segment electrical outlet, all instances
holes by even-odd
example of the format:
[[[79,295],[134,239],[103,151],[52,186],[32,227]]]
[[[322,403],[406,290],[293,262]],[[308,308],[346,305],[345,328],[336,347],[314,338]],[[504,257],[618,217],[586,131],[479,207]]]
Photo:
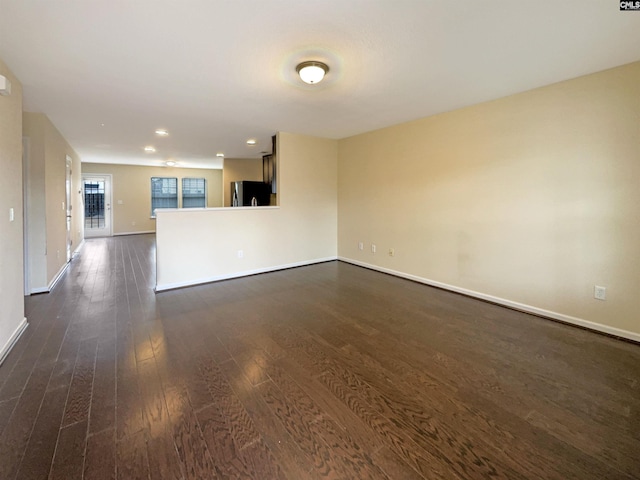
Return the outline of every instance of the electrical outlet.
[[[238,250],[237,252],[237,256],[239,259],[243,258],[243,250]]]
[[[136,221],[132,221],[132,226],[135,226],[136,225]]]
[[[606,300],[606,288],[602,286],[597,286],[597,284],[594,288],[594,298],[600,300]]]
[[[372,253],[376,253],[376,246],[375,244],[371,244],[371,249]]]
[[[361,252],[364,248],[364,244],[363,242],[359,242],[358,244],[358,248]]]
[[[393,257],[395,256],[395,252],[394,248],[390,248],[388,252],[389,256]]]

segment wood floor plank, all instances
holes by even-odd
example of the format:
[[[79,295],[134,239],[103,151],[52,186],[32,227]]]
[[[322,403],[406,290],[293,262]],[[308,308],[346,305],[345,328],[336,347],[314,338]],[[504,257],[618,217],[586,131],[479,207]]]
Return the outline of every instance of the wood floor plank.
[[[219,478],[218,474],[204,438],[202,430],[189,398],[188,385],[193,376],[185,374],[191,371],[188,367],[193,365],[189,354],[182,355],[178,352],[185,352],[179,349],[174,355],[175,361],[163,362],[163,358],[167,354],[159,352],[161,357],[155,361],[163,391],[169,420],[170,430],[169,434],[179,457],[183,474],[185,479],[212,478]],[[174,343],[178,347],[182,345],[179,339]],[[170,344],[167,349],[172,349]]]
[[[505,456],[513,468],[521,468],[528,473],[549,478],[567,478],[568,473],[563,463],[555,462],[555,452],[563,447],[544,434],[545,442],[538,441],[541,433],[535,436],[514,436],[504,429],[501,422],[495,422],[494,418],[504,418],[507,413],[502,411],[503,407],[479,402],[477,392],[466,391],[461,395],[459,390],[455,392],[444,392],[438,388],[430,388],[428,392],[429,401],[434,407],[439,409],[439,417],[446,418],[448,423],[455,427],[455,431],[466,431],[478,441],[485,443],[490,447],[495,447],[503,442],[510,444],[509,452],[505,452]],[[384,370],[375,358],[363,356],[351,347],[346,349],[356,357],[354,361],[367,372]],[[417,387],[404,382],[403,379],[396,379],[395,384],[403,390],[408,398],[418,398],[422,395]],[[602,469],[602,465],[587,460],[589,472]],[[386,371],[384,379],[380,379],[377,384],[382,386],[393,374]],[[453,417],[446,415],[443,410],[452,408]],[[545,469],[540,471],[540,465],[546,465]],[[553,471],[549,471],[549,465],[554,465]],[[625,446],[624,439],[619,446]],[[478,408],[478,404],[483,405],[482,409]],[[533,411],[526,417],[531,418]]]
[[[0,368],[0,478],[10,480],[35,478],[134,479],[266,479],[375,478],[410,479],[543,478],[551,480],[635,479],[640,466],[640,346],[341,262],[329,262],[154,294],[155,252],[154,235],[136,236],[88,239],[52,292],[24,299],[29,326]]]
[[[108,429],[113,429],[116,424],[116,347],[115,338],[111,338],[113,334],[106,334],[104,341],[99,341],[96,357],[96,362],[92,394],[91,411],[89,430],[90,434],[96,433]]]
[[[21,395],[29,379],[32,372],[36,367],[40,355],[54,326],[46,325],[36,331],[28,340],[28,346],[25,350],[0,389],[0,401],[10,399]]]
[[[27,350],[35,333],[43,330],[42,321],[44,316],[43,312],[47,309],[51,308],[55,309],[54,302],[46,295],[32,295],[29,302],[25,302],[25,316],[28,320],[29,325],[20,337],[20,341],[16,343],[4,360],[0,369],[0,391],[2,391],[4,384],[13,372],[15,367],[20,361]],[[59,303],[61,297],[57,297]]]
[[[227,449],[221,453],[234,452],[234,457],[239,459],[247,475],[252,478],[284,478],[281,469],[275,461],[271,452],[244,406],[224,378],[222,373],[212,359],[199,365],[202,376],[206,381],[215,402],[206,412],[199,412],[198,417],[206,413],[213,430],[208,437],[210,445],[217,435],[220,436],[220,428],[214,428],[220,425],[220,420],[224,419],[224,426],[232,442],[226,441]],[[232,463],[231,469],[238,470],[236,461]]]
[[[49,480],[81,480],[83,476],[88,422],[86,419],[61,429],[58,440]]]
[[[97,346],[97,339],[93,338],[82,342],[79,348],[78,356],[74,370],[62,424],[63,427],[82,421],[88,420],[92,394]]]
[[[35,422],[46,391],[46,386],[52,370],[52,366],[44,366],[36,369],[32,372],[8,422],[0,438],[0,478],[14,478],[25,452]],[[60,425],[55,425],[56,430]]]
[[[84,479],[116,480],[116,441],[115,428],[110,428],[89,436],[87,442],[86,452],[84,466]]]
[[[118,321],[118,335],[116,349],[116,428],[117,438],[127,437],[139,432],[144,428],[142,409],[138,380],[137,363],[131,335],[128,314],[120,313],[121,317]]]
[[[51,428],[52,425],[60,425],[64,410],[67,394],[67,388],[62,387],[55,390],[51,390],[46,393],[27,447],[18,472],[17,477],[24,480],[48,478],[58,438],[58,428]]]
[[[348,476],[346,468],[329,454],[329,448],[323,441],[313,435],[307,424],[310,419],[303,419],[296,410],[284,411],[280,402],[281,396],[274,397],[265,396],[265,388],[272,385],[272,381],[264,381],[256,390],[276,414],[277,418],[294,441],[313,464],[316,471],[322,476],[330,477],[337,475]],[[229,395],[215,395],[223,398],[223,407],[228,415],[232,419],[231,426],[234,431],[233,436],[240,445],[247,445],[254,442],[257,434],[252,427],[253,423],[246,415],[244,408]],[[231,374],[238,375],[238,368],[242,371],[241,375],[248,379],[246,371],[240,368],[235,361],[231,359],[227,364],[235,363],[234,368],[226,370]],[[296,419],[291,419],[292,412],[296,415]],[[220,381],[210,383],[220,385]]]
[[[180,384],[186,388],[192,406],[194,410],[198,410],[206,406],[211,404],[214,400],[208,387],[206,379],[203,375],[200,365],[208,359],[207,352],[196,347],[201,340],[197,340],[192,344],[181,337],[181,334],[177,333],[173,339],[167,341],[167,348],[171,355],[170,359],[161,357],[157,362],[162,362],[161,372],[165,375],[165,381],[169,381],[165,374],[170,371],[173,378],[180,376],[183,380]]]
[[[294,439],[307,447],[305,451],[314,458],[321,471],[326,467],[328,472],[336,472],[340,478],[357,478],[382,479],[387,478],[386,474],[372,461],[369,455],[365,452],[344,432],[340,432],[334,423],[322,415],[315,415],[316,410],[312,405],[309,410],[309,403],[304,401],[295,401],[294,393],[288,390],[284,392],[277,387],[272,381],[262,383],[257,387],[274,413],[288,430]],[[323,457],[326,458],[324,465],[317,460]]]
[[[0,437],[2,434],[6,426],[7,425],[17,403],[19,397],[16,397],[0,402]]]
[[[197,416],[220,478],[271,478],[276,479],[285,478],[281,468],[276,461],[271,452],[260,436],[256,437],[251,443],[238,447],[229,427],[229,422],[215,405],[211,405],[198,412]]]
[[[116,471],[118,480],[149,480],[149,468],[145,438],[145,432],[141,430],[133,434],[117,440],[116,447]]]
[[[279,364],[265,359],[259,362],[272,381],[285,396],[287,402],[294,404],[299,411],[304,412],[305,416],[312,419],[312,425],[317,424],[321,435],[338,456],[352,464],[357,468],[359,477],[384,478],[385,474],[371,457],[383,446],[372,441],[372,433],[358,417],[349,416],[348,427],[344,428],[334,421],[330,413],[339,410],[331,406],[325,411],[318,403],[326,389],[318,384],[318,387],[308,394],[304,390],[290,374],[296,372],[297,368],[293,366],[285,370],[280,365],[290,365],[281,359]],[[298,376],[309,387],[312,382],[305,381]],[[341,416],[345,418],[344,412],[340,412]]]
[[[488,447],[481,441],[469,434],[463,422],[456,422],[459,428],[455,429],[447,420],[453,423],[454,417],[452,413],[446,411],[447,406],[437,405],[434,401],[430,402],[429,408],[425,408],[425,403],[411,396],[411,392],[403,388],[402,384],[394,385],[386,379],[381,379],[374,373],[363,368],[357,361],[350,361],[347,356],[332,358],[329,349],[322,350],[315,345],[309,344],[308,351],[320,356],[327,353],[325,359],[327,371],[341,379],[355,391],[361,393],[369,404],[382,415],[400,425],[415,442],[426,450],[434,452],[440,459],[446,462],[462,476],[471,475],[480,477],[487,475],[498,478],[514,478],[518,476],[508,461],[494,457]],[[460,461],[464,457],[474,460],[466,463]]]
[[[209,405],[195,413],[201,426],[204,438],[214,463],[216,472],[221,479],[250,477],[248,466],[239,457],[239,450],[234,441],[225,418],[221,413],[216,405]]]
[[[270,408],[263,398],[247,379],[235,361],[229,360],[219,365],[225,380],[214,383],[224,386],[227,381],[253,423],[260,432],[265,443],[276,458],[286,477],[291,479],[300,478],[321,478],[320,474],[314,468],[314,461],[304,453],[301,447],[290,434],[280,421],[272,414]]]
[[[81,326],[71,321],[67,328],[59,350],[58,355],[55,361],[55,366],[47,387],[48,390],[53,390],[62,387],[67,387],[70,385],[77,358],[81,340],[82,331]]]
[[[375,464],[380,466],[389,479],[418,480],[425,478],[410,467],[406,462],[401,459],[399,455],[393,453],[390,448],[386,446],[372,453],[372,457]]]
[[[146,425],[147,439],[147,456],[149,461],[150,479],[178,480],[183,478],[177,451],[172,434],[171,424],[165,400],[165,396],[157,370],[154,357],[142,361],[137,365],[140,378],[140,394],[143,401],[143,415]]]
[[[313,359],[292,349],[288,352],[308,369],[313,372],[316,378],[320,381],[333,393],[336,398],[352,410],[355,415],[370,428],[381,445],[386,445],[400,457],[409,466],[426,478],[433,479],[440,479],[461,478],[451,467],[448,462],[421,447],[400,428],[391,421],[381,415],[338,377],[330,372],[326,372],[322,365],[318,363]],[[287,336],[285,342],[295,345],[299,345],[296,341]]]
[[[475,445],[482,458],[490,458],[494,453],[496,437],[511,442],[511,452],[515,458],[505,456],[493,466],[494,470],[505,469],[507,477],[515,477],[520,468],[536,475],[537,459],[527,462],[531,452],[530,446],[522,444],[519,440],[509,435],[505,435],[498,425],[486,420],[482,412],[468,408],[467,404],[442,388],[431,388],[426,394],[393,375],[374,359],[365,355],[351,346],[346,346],[336,353],[347,366],[382,395],[391,398],[397,390],[402,392],[402,397],[393,402],[386,402],[393,414],[412,424],[430,424],[432,429],[443,436],[450,435],[447,444],[462,452],[462,447],[457,444],[458,438],[452,440],[451,436],[465,439],[465,445]],[[537,473],[554,479],[553,473],[546,470]],[[420,412],[428,403],[429,407],[428,414]],[[558,474],[555,478],[566,478]]]
[[[245,446],[254,442],[259,438],[259,434],[242,404],[229,386],[216,365],[209,362],[208,364],[199,366],[203,376],[206,379],[216,406],[220,409],[225,417],[229,419],[227,427],[230,431],[233,438],[239,449],[243,449]]]
[[[476,418],[482,418],[484,423],[477,423],[479,431],[484,437],[494,439],[497,434],[512,445],[508,454],[516,455],[523,467],[529,462],[528,472],[535,471],[538,465],[555,464],[561,478],[566,478],[567,474],[562,463],[553,462],[558,450],[563,446],[544,435],[546,439],[542,444],[539,440],[540,434],[526,437],[530,439],[522,445],[523,435],[516,437],[497,429],[495,425],[488,431],[481,427],[492,423],[488,414],[474,409],[459,397],[466,399],[473,398],[473,403],[485,405],[501,405],[497,409],[493,408],[490,415],[506,415],[501,410],[516,414],[524,421],[544,427],[544,431],[577,446],[590,454],[599,453],[603,460],[612,459],[611,465],[633,465],[632,443],[618,433],[615,452],[610,449],[605,432],[596,426],[592,426],[593,436],[580,437],[577,433],[585,430],[584,421],[576,424],[577,418],[571,413],[566,411],[554,421],[535,409],[542,408],[549,414],[555,411],[534,402],[528,397],[518,400],[519,394],[512,388],[495,378],[496,387],[487,389],[486,384],[492,376],[488,372],[474,373],[478,366],[460,365],[453,358],[446,358],[445,363],[449,378],[470,381],[470,385],[458,384],[446,399],[436,390],[430,389],[430,398],[434,400],[454,402],[460,407],[470,409]],[[360,360],[364,366],[373,361],[385,361],[385,367],[401,375],[403,381],[408,381],[414,389],[423,388],[434,380],[422,374],[422,369],[433,369],[439,362],[434,358],[435,362],[420,364],[410,367],[401,360],[389,361],[385,358],[388,353]],[[394,357],[407,358],[407,351],[385,346],[379,338],[368,338],[366,344],[360,344],[361,348],[369,348],[379,352],[393,352]],[[592,472],[601,471],[603,465],[585,459],[585,469]],[[417,353],[411,353],[414,361],[421,356]],[[575,424],[569,428],[563,427],[567,422]],[[536,458],[531,452],[540,452],[540,457]],[[537,443],[537,449],[532,449],[531,442]],[[485,398],[492,403],[478,401]],[[520,409],[516,404],[521,401],[522,405]],[[464,392],[460,396],[457,392]]]
[[[173,439],[185,473],[185,479],[196,480],[207,478],[214,479],[218,478],[214,464],[202,435],[202,431],[196,417],[189,403],[186,391],[182,388],[169,386],[165,388],[168,409],[173,429]]]
[[[348,432],[351,437],[371,454],[382,448],[381,444],[376,441],[370,429],[345,405],[342,402],[336,401],[336,397],[327,389],[325,385],[318,381],[311,372],[307,371],[289,357],[285,357],[277,360],[276,365],[281,366],[303,391],[317,403],[320,410],[330,417],[339,427]]]

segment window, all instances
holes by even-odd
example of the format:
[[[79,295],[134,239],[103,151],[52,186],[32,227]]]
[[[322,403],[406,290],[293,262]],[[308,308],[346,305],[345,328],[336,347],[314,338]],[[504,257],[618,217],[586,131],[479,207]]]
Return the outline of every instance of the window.
[[[155,210],[159,208],[178,208],[177,178],[156,177],[151,177],[151,215],[155,217]]]
[[[203,178],[182,178],[182,208],[206,208],[206,180]]]

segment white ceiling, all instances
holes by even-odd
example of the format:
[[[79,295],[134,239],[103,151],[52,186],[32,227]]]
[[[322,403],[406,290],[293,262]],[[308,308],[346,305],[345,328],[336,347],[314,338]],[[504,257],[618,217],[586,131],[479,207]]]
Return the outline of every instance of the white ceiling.
[[[23,83],[25,111],[45,112],[85,162],[160,164],[172,157],[182,166],[220,167],[217,151],[234,158],[260,157],[262,151],[271,151],[270,136],[278,131],[341,138],[500,97],[634,61],[640,60],[640,12],[620,12],[618,0],[182,0],[0,0],[0,56]],[[331,68],[324,83],[307,87],[296,76],[295,67],[301,60],[324,60]],[[168,138],[155,138],[153,131],[161,126],[171,131]],[[144,145],[156,145],[157,154],[144,154]],[[249,137],[259,140],[254,148],[244,144]]]

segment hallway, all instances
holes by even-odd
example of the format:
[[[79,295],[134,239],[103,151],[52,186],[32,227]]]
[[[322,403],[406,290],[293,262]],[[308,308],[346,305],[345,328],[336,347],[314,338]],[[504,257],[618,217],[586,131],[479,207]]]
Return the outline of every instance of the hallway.
[[[89,239],[52,293],[26,297],[28,328],[0,369],[0,479],[132,479],[313,478],[364,479],[462,478],[633,479],[640,470],[640,346],[340,262],[326,263],[155,294],[155,240],[153,234]]]

